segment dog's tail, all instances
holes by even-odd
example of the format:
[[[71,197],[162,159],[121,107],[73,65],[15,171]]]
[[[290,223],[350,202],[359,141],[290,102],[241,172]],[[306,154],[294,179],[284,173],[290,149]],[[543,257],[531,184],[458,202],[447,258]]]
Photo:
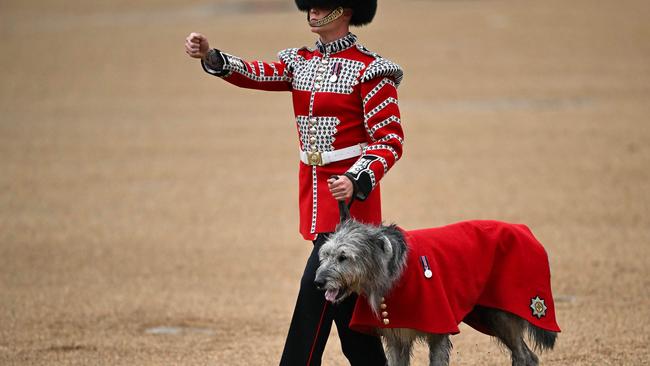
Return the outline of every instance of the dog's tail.
[[[549,331],[538,327],[532,324],[528,323],[528,334],[530,339],[533,344],[535,349],[540,351],[551,350],[553,349],[556,341],[557,336],[557,332]]]

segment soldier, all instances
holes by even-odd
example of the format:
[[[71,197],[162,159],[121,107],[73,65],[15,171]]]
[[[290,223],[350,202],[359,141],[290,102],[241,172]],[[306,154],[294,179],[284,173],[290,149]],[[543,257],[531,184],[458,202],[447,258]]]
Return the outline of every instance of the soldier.
[[[381,224],[381,213],[379,181],[402,155],[403,138],[396,90],[404,75],[399,66],[362,46],[355,35],[349,32],[349,27],[365,25],[372,21],[377,7],[377,1],[333,0],[295,0],[299,10],[307,12],[308,25],[319,37],[315,48],[290,48],[279,52],[279,62],[248,61],[210,47],[206,36],[191,32],[184,45],[189,56],[200,59],[204,71],[239,87],[273,91],[291,91],[300,147],[299,188],[300,231],[305,240],[312,240],[314,245],[303,275],[296,304],[280,365],[319,365],[331,327],[332,321],[336,322],[343,352],[352,365],[385,365],[386,361],[379,338],[355,332],[348,327],[357,296],[351,296],[335,307],[325,300],[323,291],[317,290],[313,283],[318,263],[318,250],[339,222],[338,201],[358,200],[351,208],[351,216],[364,223]]]

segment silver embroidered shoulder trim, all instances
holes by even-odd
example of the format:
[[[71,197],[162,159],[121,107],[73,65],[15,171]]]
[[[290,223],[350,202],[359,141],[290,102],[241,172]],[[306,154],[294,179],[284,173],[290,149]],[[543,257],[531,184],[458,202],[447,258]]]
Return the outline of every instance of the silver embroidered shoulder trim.
[[[367,49],[366,47],[359,43],[357,43],[356,46],[359,51],[369,56],[371,56],[375,58],[380,58],[382,57],[378,54]]]
[[[296,63],[300,61],[304,61],[303,57],[298,55],[299,48],[289,48],[279,52],[278,55],[279,60],[283,62],[286,66],[286,69],[293,74]]]
[[[381,58],[377,58],[367,67],[365,72],[360,81],[365,82],[373,79],[377,77],[391,77],[394,79],[396,87],[399,86],[403,78],[403,72],[400,66],[386,59]]]
[[[369,50],[360,44],[357,44],[357,49],[361,52],[375,58],[368,66],[363,76],[361,77],[360,82],[365,82],[381,76],[392,77],[395,81],[395,86],[398,87],[403,79],[403,71],[399,65],[382,57],[378,54]]]

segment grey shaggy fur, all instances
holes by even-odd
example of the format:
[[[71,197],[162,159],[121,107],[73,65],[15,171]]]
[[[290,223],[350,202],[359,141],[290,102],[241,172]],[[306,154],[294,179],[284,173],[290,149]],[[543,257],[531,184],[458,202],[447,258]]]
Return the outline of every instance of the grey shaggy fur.
[[[378,315],[382,298],[393,286],[400,277],[405,266],[408,248],[401,232],[395,225],[381,226],[366,225],[349,219],[339,225],[319,251],[320,264],[314,282],[316,286],[332,296],[336,294],[332,302],[337,303],[353,292],[366,295],[373,311]],[[538,358],[528,347],[524,341],[524,334],[528,330],[529,337],[537,350],[553,349],[557,334],[534,326],[518,316],[495,309],[477,306],[471,312],[482,320],[499,341],[509,349],[513,366],[538,366]],[[429,347],[429,366],[444,366],[449,364],[449,358],[452,345],[448,334],[430,334],[411,329],[386,328],[378,330],[385,342],[389,366],[406,366],[410,364],[412,346],[415,341],[425,341]]]
[[[340,300],[352,292],[367,294],[370,305],[377,315],[382,296],[389,291],[393,284],[400,276],[406,261],[406,254],[407,248],[402,234],[395,225],[378,227],[360,224],[353,220],[347,220],[338,226],[336,230],[322,247],[319,252],[320,265],[316,273],[316,284],[322,279],[326,279],[327,283],[323,289],[339,288]],[[368,281],[368,273],[372,273],[372,280]]]

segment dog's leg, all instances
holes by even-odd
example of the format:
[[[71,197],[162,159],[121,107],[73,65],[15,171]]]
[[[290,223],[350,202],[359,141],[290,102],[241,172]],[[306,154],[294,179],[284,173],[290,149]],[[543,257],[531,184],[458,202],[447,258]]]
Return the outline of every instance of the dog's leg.
[[[490,308],[481,308],[477,309],[481,317],[495,335],[511,352],[512,362],[512,366],[538,366],[538,357],[529,349],[524,340],[524,333],[527,328],[527,324],[525,320],[513,314]]]
[[[426,336],[429,349],[429,366],[449,366],[449,358],[452,345],[448,334],[429,334]]]
[[[408,330],[392,329],[387,331],[383,334],[386,345],[387,356],[388,362],[388,366],[409,366],[410,362],[411,352],[414,339],[413,334],[412,336]]]

